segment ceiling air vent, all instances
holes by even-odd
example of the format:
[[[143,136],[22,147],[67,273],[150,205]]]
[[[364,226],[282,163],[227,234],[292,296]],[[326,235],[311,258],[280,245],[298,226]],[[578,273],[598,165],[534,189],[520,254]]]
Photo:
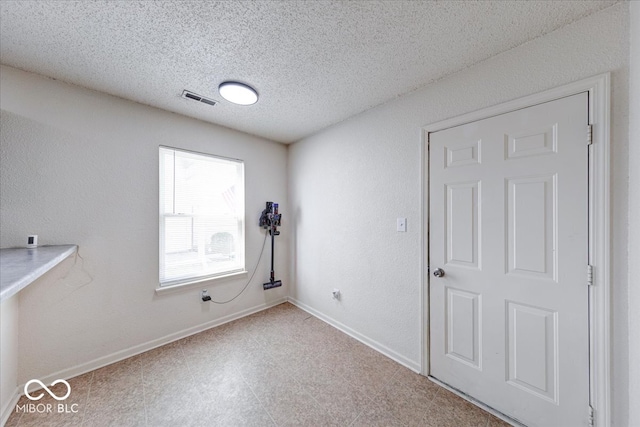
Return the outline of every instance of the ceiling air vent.
[[[183,90],[182,97],[188,99],[194,100],[200,102],[213,106],[217,104],[217,101],[203,97],[197,94],[187,90]]]

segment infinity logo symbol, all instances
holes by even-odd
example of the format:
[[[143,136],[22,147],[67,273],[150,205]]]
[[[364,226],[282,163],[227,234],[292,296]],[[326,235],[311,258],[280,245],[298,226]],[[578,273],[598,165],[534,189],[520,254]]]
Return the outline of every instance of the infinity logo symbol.
[[[59,397],[52,392],[44,383],[37,379],[32,379],[25,384],[24,389],[25,394],[28,399],[35,401],[40,400],[44,395],[44,393],[41,393],[37,396],[31,396],[28,391],[28,387],[32,384],[36,383],[40,385],[50,396],[59,401],[64,400],[69,396],[71,392],[71,388],[68,382],[64,380],[59,379],[50,384],[51,388],[57,384],[62,383],[66,385],[67,391],[65,395],[61,397]]]

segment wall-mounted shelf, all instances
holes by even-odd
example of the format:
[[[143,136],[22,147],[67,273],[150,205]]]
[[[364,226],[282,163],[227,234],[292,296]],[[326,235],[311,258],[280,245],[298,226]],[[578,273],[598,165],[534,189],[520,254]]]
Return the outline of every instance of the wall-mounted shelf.
[[[14,295],[60,263],[68,257],[76,253],[78,245],[56,245],[54,246],[43,246],[31,249],[23,248],[14,248],[0,249],[0,303]]]

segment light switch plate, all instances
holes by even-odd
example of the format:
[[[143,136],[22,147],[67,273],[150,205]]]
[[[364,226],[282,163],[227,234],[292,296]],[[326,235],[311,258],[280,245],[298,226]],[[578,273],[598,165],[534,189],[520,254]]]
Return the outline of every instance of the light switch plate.
[[[406,218],[397,218],[397,231],[400,232],[406,232]]]

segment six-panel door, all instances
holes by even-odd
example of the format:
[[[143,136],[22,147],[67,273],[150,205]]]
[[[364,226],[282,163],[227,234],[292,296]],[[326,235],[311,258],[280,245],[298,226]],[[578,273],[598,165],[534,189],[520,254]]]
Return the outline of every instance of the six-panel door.
[[[588,221],[587,94],[583,93],[434,133],[429,136],[430,213],[429,220],[429,262],[431,271],[441,267],[445,273],[440,279],[430,275],[430,375],[529,426],[569,426],[586,424],[589,399],[587,252]]]

